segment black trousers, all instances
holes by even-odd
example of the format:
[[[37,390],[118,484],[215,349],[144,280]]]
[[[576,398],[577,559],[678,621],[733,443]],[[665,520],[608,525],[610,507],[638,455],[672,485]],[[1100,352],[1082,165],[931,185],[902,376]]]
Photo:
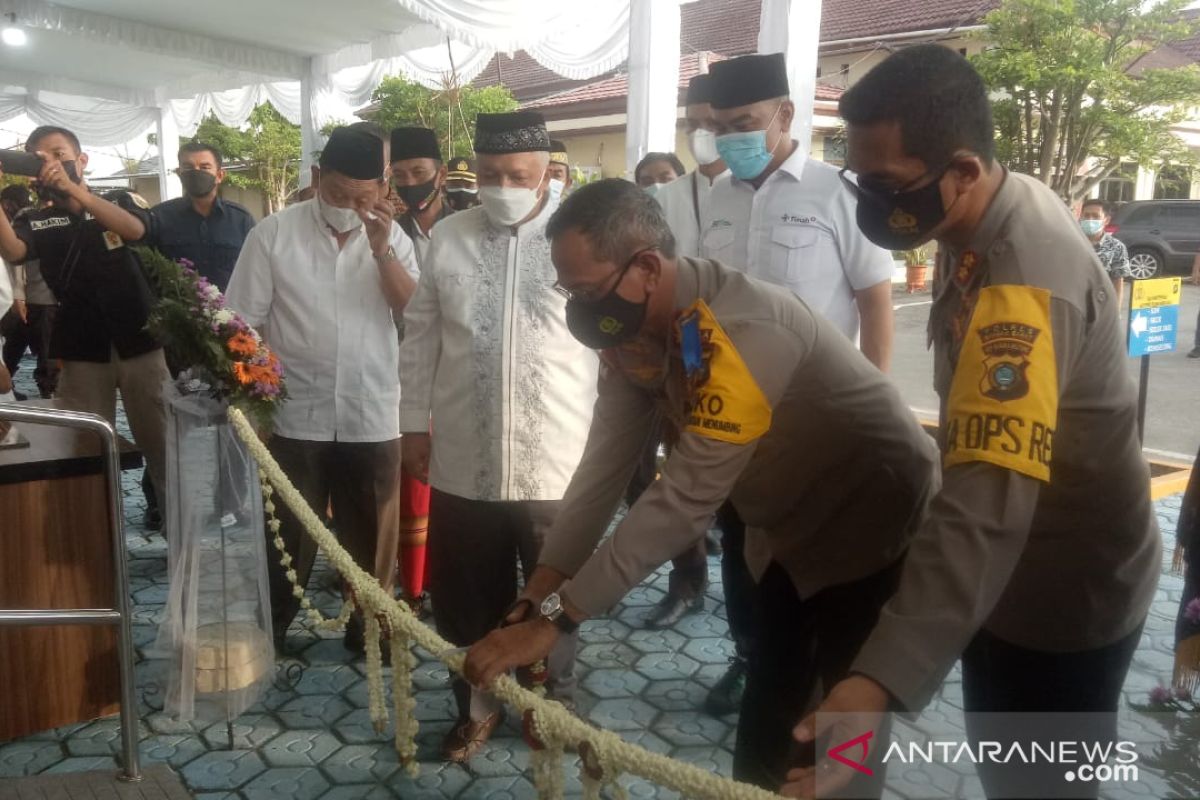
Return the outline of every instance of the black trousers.
[[[515,600],[518,592],[518,564],[526,580],[535,569],[543,540],[560,507],[560,501],[505,502],[472,500],[436,490],[431,490],[427,555],[428,582],[435,625],[439,633],[457,647],[468,647],[483,638],[497,626],[505,612]],[[561,636],[547,660],[547,694],[557,700],[571,700],[574,690],[574,664],[578,632],[570,636]],[[452,684],[461,722],[472,716],[476,721],[500,709],[499,702],[482,693],[474,693],[466,682],[456,677]]]
[[[399,494],[400,448],[399,439],[382,442],[316,442],[273,436],[268,445],[270,452],[312,509],[322,518],[328,502],[332,507],[338,539],[360,567],[378,577],[384,589],[390,591],[393,585],[399,532]],[[268,568],[274,629],[277,636],[282,636],[300,608],[300,600],[294,596],[268,529]],[[280,533],[291,556],[298,583],[307,586],[316,555],[316,544],[303,530],[298,520],[280,499],[274,503],[281,523]]]
[[[751,654],[737,732],[733,766],[733,778],[776,792],[784,782],[788,769],[813,764],[812,753],[804,764],[792,735],[793,728],[837,682],[847,676],[851,663],[877,622],[880,610],[897,586],[900,563],[861,580],[827,588],[806,599],[800,598],[784,568],[772,561],[757,588],[758,620],[755,647]],[[875,762],[873,777],[861,776],[843,796],[879,797],[885,776],[884,764]],[[876,734],[885,742],[889,734],[886,726]]]
[[[56,360],[49,357],[50,343],[57,307],[53,305],[27,305],[27,321],[23,322],[15,312],[10,309],[0,320],[0,334],[4,339],[2,355],[3,364],[14,377],[26,349],[33,353],[37,359],[34,371],[34,379],[42,398],[52,398],[57,384],[59,368]]]
[[[718,511],[716,517],[718,525],[722,532],[722,556],[721,569],[728,627],[738,655],[748,659],[754,651],[755,632],[758,616],[756,605],[758,601],[758,589],[746,563],[744,551],[746,526],[731,503],[726,501]]]
[[[1023,648],[1000,639],[984,630],[977,634],[962,657],[964,706],[967,713],[967,732],[971,742],[1028,740],[1031,726],[1036,726],[1039,739],[1087,742],[1111,742],[1117,738],[1117,711],[1125,678],[1141,637],[1141,626],[1115,643],[1096,649],[1066,653],[1053,653]],[[997,764],[985,761],[976,767],[988,798],[1021,797],[1061,797],[1097,798],[1100,786],[1098,782],[1065,782],[1062,764]],[[999,716],[977,716],[981,712],[1024,714],[1039,713],[1035,721],[1029,717],[1007,720]]]

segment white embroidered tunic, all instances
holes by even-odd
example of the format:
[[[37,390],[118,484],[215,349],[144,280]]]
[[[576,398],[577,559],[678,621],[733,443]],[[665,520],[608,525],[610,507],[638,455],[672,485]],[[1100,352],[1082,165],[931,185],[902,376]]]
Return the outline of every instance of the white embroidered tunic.
[[[565,301],[553,288],[556,278],[544,230],[554,206],[549,203],[536,217],[516,230],[494,225],[481,207],[454,214],[435,226],[417,290],[405,311],[405,335],[400,354],[400,375],[405,388],[399,409],[402,432],[424,431],[432,424],[431,485],[438,490],[469,499],[495,501],[560,500],[582,454],[596,395],[598,357],[571,337],[565,322]]]

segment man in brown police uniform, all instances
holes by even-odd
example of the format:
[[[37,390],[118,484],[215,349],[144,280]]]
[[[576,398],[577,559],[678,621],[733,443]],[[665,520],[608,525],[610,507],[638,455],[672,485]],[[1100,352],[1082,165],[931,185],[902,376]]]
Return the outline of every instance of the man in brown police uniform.
[[[899,251],[936,238],[940,246],[937,290],[929,325],[942,419],[943,485],[910,549],[898,591],[852,666],[853,676],[835,686],[819,711],[860,713],[855,731],[889,707],[915,712],[927,704],[961,653],[968,733],[975,742],[1004,741],[1054,730],[1052,738],[1067,741],[1112,741],[1121,689],[1161,572],[1160,541],[1149,498],[1149,475],[1136,432],[1136,391],[1126,368],[1121,329],[1111,283],[1066,205],[1040,181],[1006,171],[993,160],[993,127],[986,87],[968,62],[950,49],[931,45],[907,48],[881,63],[843,96],[839,107],[848,127],[848,165],[858,176],[846,179],[858,196],[858,224],[876,244]],[[1070,783],[1062,764],[1005,766],[985,761],[977,767],[989,797],[1095,797],[1098,783]],[[971,712],[1040,712],[1042,727],[996,733],[996,719]],[[840,764],[816,770],[815,792],[823,797],[854,771]],[[812,770],[796,770],[784,792],[804,797],[814,791]],[[813,718],[796,729],[801,742],[813,738]],[[839,718],[822,715],[814,721],[820,731]]]
[[[484,686],[501,671],[543,657],[559,634],[603,613],[658,566],[702,539],[714,513],[728,497],[747,524],[746,555],[763,613],[747,672],[734,763],[736,777],[778,789],[791,762],[791,727],[814,700],[816,688],[841,678],[891,592],[912,530],[936,485],[935,448],[893,387],[845,336],[791,293],[710,261],[675,257],[675,241],[656,201],[629,182],[607,179],[581,188],[566,199],[547,230],[572,335],[603,353],[599,393],[587,445],[532,576],[510,621],[530,620],[492,633],[468,654],[467,677]],[[660,414],[680,432],[658,479],[641,494],[613,535],[596,549]]]

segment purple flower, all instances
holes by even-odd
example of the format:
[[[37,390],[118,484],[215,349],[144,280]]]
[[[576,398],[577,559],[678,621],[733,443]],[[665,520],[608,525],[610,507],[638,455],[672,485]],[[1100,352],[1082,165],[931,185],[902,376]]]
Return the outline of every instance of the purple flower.
[[[194,262],[186,258],[180,257],[182,258],[177,259],[177,263],[185,269],[190,269],[194,267]]]
[[[1186,620],[1191,624],[1200,624],[1200,597],[1197,597],[1187,604],[1184,614]]]
[[[1164,686],[1158,686],[1150,691],[1149,697],[1151,704],[1159,705],[1167,703],[1171,700],[1172,696],[1171,690]]]

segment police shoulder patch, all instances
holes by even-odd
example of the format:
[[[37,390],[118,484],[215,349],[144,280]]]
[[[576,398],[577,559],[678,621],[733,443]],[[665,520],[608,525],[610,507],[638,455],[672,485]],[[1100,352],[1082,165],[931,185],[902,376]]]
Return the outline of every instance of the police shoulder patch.
[[[771,426],[772,409],[761,389],[738,352],[704,301],[698,301],[693,308],[697,315],[702,348],[703,365],[689,383],[692,387],[685,431],[709,438],[734,444],[748,444],[765,434]]]
[[[976,461],[989,462],[1043,481],[1049,481],[1053,438],[1058,414],[1058,379],[1050,313],[1050,290],[1022,285],[996,285],[981,289],[963,339],[948,399],[943,440],[945,466]]]

